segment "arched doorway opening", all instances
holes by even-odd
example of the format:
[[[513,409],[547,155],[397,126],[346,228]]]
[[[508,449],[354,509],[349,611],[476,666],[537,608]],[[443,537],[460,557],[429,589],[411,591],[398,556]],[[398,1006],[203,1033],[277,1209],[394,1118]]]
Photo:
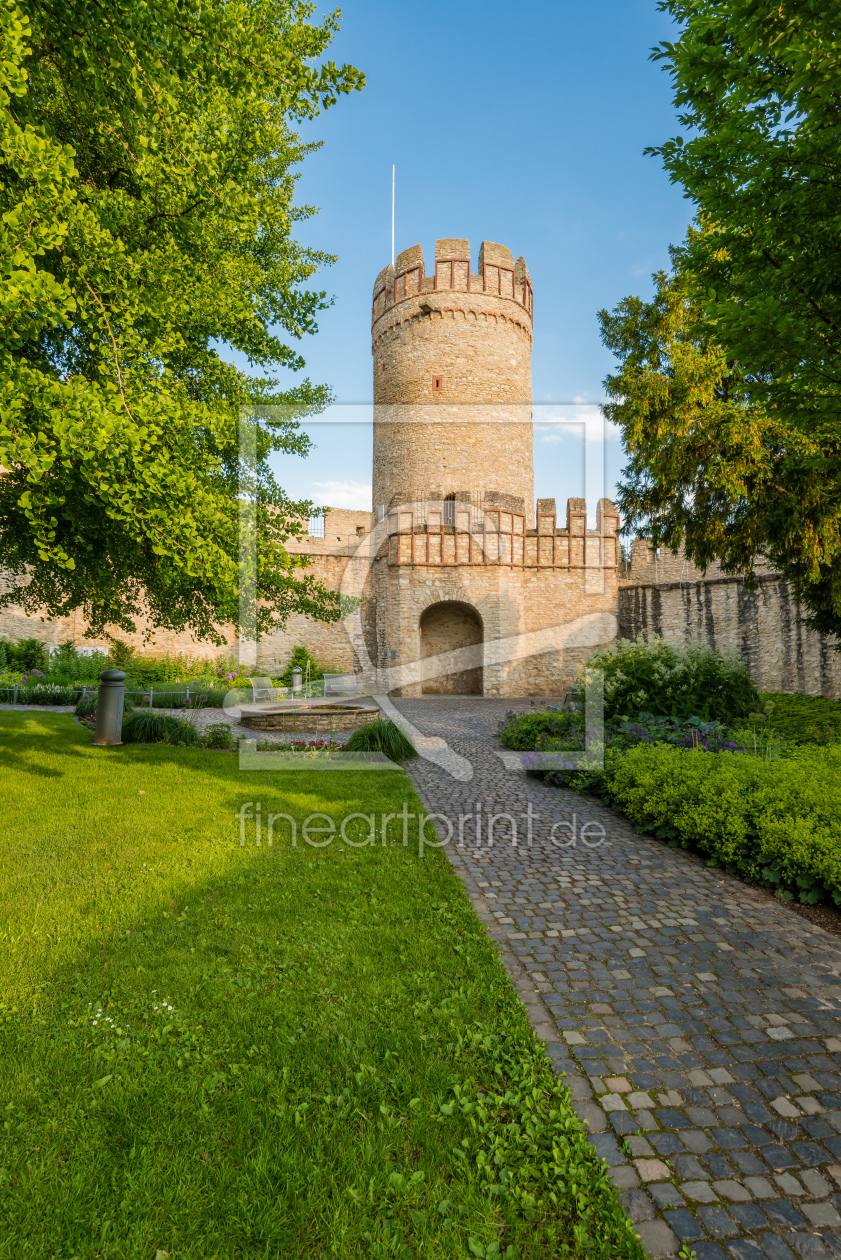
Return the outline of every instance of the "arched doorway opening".
[[[425,610],[420,619],[420,642],[422,666],[422,693],[432,695],[483,694],[483,625],[480,615],[469,605],[454,600],[435,604]]]

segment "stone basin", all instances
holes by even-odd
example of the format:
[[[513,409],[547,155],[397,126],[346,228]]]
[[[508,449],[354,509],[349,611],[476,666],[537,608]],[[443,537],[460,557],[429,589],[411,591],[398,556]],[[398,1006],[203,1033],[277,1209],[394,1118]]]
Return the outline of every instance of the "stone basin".
[[[314,699],[305,701],[242,707],[240,721],[243,726],[260,731],[279,731],[290,734],[303,733],[324,734],[353,731],[380,716],[380,711],[377,705],[367,700],[339,702]]]

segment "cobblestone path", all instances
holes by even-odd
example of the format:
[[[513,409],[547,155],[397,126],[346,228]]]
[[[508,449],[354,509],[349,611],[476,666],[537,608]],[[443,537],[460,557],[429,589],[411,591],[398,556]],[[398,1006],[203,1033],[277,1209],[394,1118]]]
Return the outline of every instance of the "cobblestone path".
[[[720,875],[685,853],[644,837],[596,801],[552,788],[505,767],[493,733],[507,710],[530,708],[531,701],[433,697],[394,701],[402,714],[426,735],[441,736],[475,767],[471,782],[459,782],[428,761],[409,763],[410,773],[428,810],[448,816],[456,832],[447,849],[491,935],[499,942],[507,968],[557,1069],[566,1073],[577,1111],[589,1125],[592,1144],[607,1164],[650,1256],[674,1255],[687,1243],[699,1260],[730,1260],[841,1257],[841,941],[759,893]],[[497,820],[493,847],[487,845],[489,815],[512,814],[520,833],[517,847],[506,840],[511,823]],[[527,843],[529,805],[533,839]],[[464,844],[457,847],[460,815]],[[475,841],[479,813],[481,844]]]

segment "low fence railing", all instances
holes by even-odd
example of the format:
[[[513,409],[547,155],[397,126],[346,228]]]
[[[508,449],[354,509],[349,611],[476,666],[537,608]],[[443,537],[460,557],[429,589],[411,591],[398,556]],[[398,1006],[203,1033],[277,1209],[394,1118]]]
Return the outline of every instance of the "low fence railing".
[[[144,688],[125,688],[125,695],[137,698],[151,707],[173,707],[182,708],[194,705],[198,707],[223,707],[201,703],[201,697],[207,694],[202,688],[186,686],[178,691],[149,686]],[[11,684],[0,686],[0,703],[44,704],[48,706],[53,703],[61,704],[61,701],[51,701],[46,698],[33,699],[29,694],[35,689],[26,685]],[[98,682],[76,686],[42,684],[38,687],[42,697],[49,691],[70,693],[72,697],[66,704],[76,704],[80,699],[95,698],[98,692]],[[242,702],[246,702],[250,694],[242,691]],[[27,698],[21,699],[22,692]]]
[[[175,691],[168,686],[151,684],[140,688],[125,687],[125,696],[135,699],[135,705],[159,708],[223,707],[222,703],[214,704],[204,698],[211,692],[216,700],[222,695],[229,695],[230,691],[187,684]],[[63,701],[46,699],[45,693],[51,691],[71,694],[72,698],[63,703],[75,705],[79,700],[96,697],[99,685],[98,680],[73,686],[45,682],[31,685],[9,684],[0,686],[0,703],[22,704],[61,705]],[[325,674],[323,678],[303,683],[299,689],[279,687],[273,689],[276,699],[293,699],[356,695],[363,691],[362,679],[352,674]],[[248,704],[254,701],[253,693],[244,689],[231,689],[238,691],[237,704]],[[40,698],[36,699],[31,694],[37,690]],[[21,699],[21,692],[28,698]]]

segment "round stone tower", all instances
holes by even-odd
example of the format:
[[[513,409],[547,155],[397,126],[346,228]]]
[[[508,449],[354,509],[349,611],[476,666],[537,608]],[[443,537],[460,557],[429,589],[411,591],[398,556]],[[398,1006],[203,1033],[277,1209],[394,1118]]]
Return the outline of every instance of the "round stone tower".
[[[403,505],[418,508],[432,501],[470,503],[475,510],[502,509],[526,514],[526,527],[534,526],[533,449],[531,402],[532,290],[527,264],[500,244],[482,242],[476,272],[471,271],[469,241],[447,238],[436,242],[434,274],[427,277],[421,245],[412,246],[379,274],[374,287],[372,318],[372,349],[374,364],[374,423],[373,506],[387,513]]]

